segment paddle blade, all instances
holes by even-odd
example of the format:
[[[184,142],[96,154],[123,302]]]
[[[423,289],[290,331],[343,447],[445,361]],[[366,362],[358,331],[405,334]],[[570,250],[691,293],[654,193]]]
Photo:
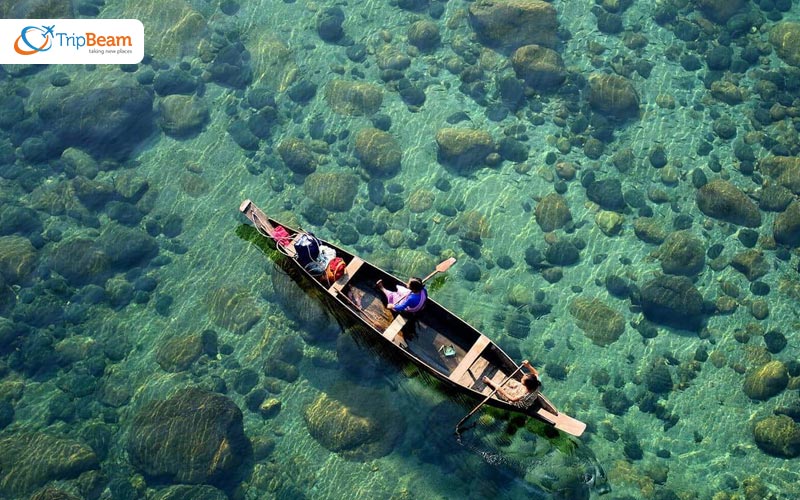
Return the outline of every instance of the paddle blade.
[[[451,257],[437,265],[436,270],[436,272],[441,273],[445,272],[456,262],[456,258],[455,257]]]

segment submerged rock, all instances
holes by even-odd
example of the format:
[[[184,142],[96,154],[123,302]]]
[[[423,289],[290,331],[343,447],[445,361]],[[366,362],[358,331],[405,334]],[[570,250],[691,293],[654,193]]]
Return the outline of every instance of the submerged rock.
[[[601,210],[595,214],[595,223],[606,236],[616,236],[621,230],[625,220],[623,215],[615,211]]]
[[[401,72],[405,70],[409,67],[411,62],[408,56],[393,46],[387,44],[377,50],[375,54],[375,59],[378,66],[381,70],[399,71]]]
[[[177,94],[191,95],[196,91],[198,84],[198,79],[187,71],[177,68],[174,68],[157,73],[153,79],[153,90],[160,96],[167,96]]]
[[[800,157],[792,156],[771,156],[761,159],[758,163],[758,168],[761,173],[769,176],[776,182],[778,186],[782,186],[788,189],[795,194],[800,194]],[[762,190],[762,194],[767,187]]]
[[[439,161],[446,164],[451,165],[457,169],[459,173],[467,174],[485,165],[486,157],[494,150],[494,142],[489,133],[482,130],[461,128],[444,128],[438,130],[436,134],[436,141],[438,148]]]
[[[569,304],[569,311],[575,320],[576,325],[597,345],[606,346],[614,342],[625,332],[625,320],[621,313],[612,309],[598,299],[578,297]]]
[[[728,20],[732,16],[744,7],[747,2],[746,0],[698,0],[697,4],[704,15],[711,20],[724,25]]]
[[[354,174],[333,172],[323,173],[311,173],[305,180],[304,187],[305,194],[324,209],[329,211],[338,212],[346,212],[351,209],[358,189],[359,179]]]
[[[782,185],[769,184],[761,188],[759,195],[759,208],[764,211],[781,212],[785,210],[794,199],[792,191]],[[800,177],[800,172],[797,173]]]
[[[222,491],[212,486],[206,485],[175,485],[162,489],[152,496],[152,500],[228,500],[228,496]]]
[[[30,498],[30,500],[82,500],[82,498],[52,486],[47,486],[35,492]]]
[[[769,39],[779,57],[786,63],[792,66],[800,67],[800,23],[792,21],[784,21],[775,25],[770,32]]]
[[[242,413],[233,401],[224,396],[197,388],[188,388],[179,391],[168,399],[150,402],[140,409],[133,419],[128,436],[127,449],[132,464],[139,470],[149,476],[166,480],[191,484],[220,482],[230,476],[249,453],[249,443],[244,433],[242,422]]]
[[[399,248],[390,254],[379,254],[374,257],[374,263],[379,267],[399,276],[424,276],[440,262],[427,252],[403,248]],[[488,227],[481,224],[483,220],[477,212],[473,212],[476,217],[470,217],[466,214],[464,214],[461,234],[465,237],[471,236],[473,233],[482,234],[488,234]],[[478,220],[470,230],[466,226],[471,224],[473,220]]]
[[[14,95],[0,97],[0,129],[10,129],[17,123],[23,120],[25,116],[25,108],[24,101],[20,96]],[[13,150],[11,150],[11,158],[14,158]]]
[[[247,122],[240,120],[235,120],[226,129],[228,133],[237,145],[241,148],[247,151],[256,151],[260,148],[259,137],[254,134],[249,127]]]
[[[500,2],[489,0],[479,0],[470,4],[469,9],[469,17],[470,23],[481,41],[489,46],[496,47],[509,52],[524,45],[534,44],[554,48],[558,42],[558,23],[556,10],[551,4],[538,0],[507,0]]]
[[[69,86],[51,94],[44,98],[38,112],[41,119],[46,122],[60,142],[61,150],[71,146],[82,148],[96,156],[119,158],[126,158],[139,143],[149,136],[153,129],[153,91],[141,86],[121,83],[111,87],[92,88],[76,91]]]
[[[40,234],[43,227],[37,212],[30,208],[6,204],[0,208],[0,236],[10,235],[15,233],[23,236]]]
[[[431,209],[435,200],[435,194],[429,190],[422,188],[420,188],[411,193],[408,199],[407,206],[412,213],[424,213]]]
[[[0,317],[0,352],[4,351],[9,348],[14,341],[23,333],[22,329],[17,326],[10,320],[1,316]],[[4,285],[1,276],[0,278],[0,285]],[[2,304],[2,300],[0,300],[0,304]],[[4,427],[2,424],[0,428]]]
[[[0,237],[0,274],[8,284],[15,284],[23,282],[32,271],[36,262],[38,257],[36,251],[27,238],[16,236]]]
[[[337,6],[326,8],[320,11],[316,19],[316,29],[319,36],[323,41],[331,43],[337,43],[345,34],[342,25],[345,20],[345,15],[343,10]]]
[[[643,312],[646,318],[657,323],[682,329],[697,331],[702,327],[703,317],[703,297],[694,286],[689,278],[682,276],[660,276],[646,283],[641,290],[641,303]]]
[[[573,219],[569,208],[564,198],[560,195],[556,193],[550,193],[537,203],[535,210],[536,221],[540,227],[544,232],[550,232],[563,227]]]
[[[783,458],[794,458],[800,456],[800,425],[787,416],[783,415],[777,416],[769,416],[757,423],[753,429],[753,433],[755,441],[759,448],[768,453]]]
[[[658,358],[649,368],[646,372],[643,377],[645,385],[649,391],[658,394],[665,394],[670,392],[673,387],[673,380],[664,358]]]
[[[156,361],[163,370],[170,372],[178,372],[183,371],[189,368],[193,362],[199,358],[203,351],[203,343],[201,335],[197,334],[190,334],[175,336],[163,343],[159,345],[156,355]]]
[[[328,449],[335,452],[344,452],[355,449],[359,446],[379,437],[375,423],[368,419],[354,414],[347,407],[323,393],[304,411],[304,419],[312,436]]]
[[[663,271],[668,274],[690,276],[692,276],[702,271],[705,264],[705,249],[702,241],[687,231],[678,231],[669,235],[659,249],[659,258]]]
[[[608,178],[592,182],[587,186],[586,191],[587,197],[604,209],[621,212],[627,205],[624,199],[621,182],[618,178]]]
[[[564,239],[560,239],[548,247],[545,253],[546,260],[551,264],[558,266],[570,266],[578,263],[580,259],[580,252],[577,246],[572,241]]]
[[[47,261],[50,267],[74,286],[81,286],[91,283],[102,284],[108,276],[111,264],[111,260],[93,239],[77,237],[61,242],[52,249]]]
[[[391,403],[379,392],[361,387],[356,391],[349,392],[341,399],[332,397],[325,393],[320,394],[304,411],[304,419],[309,432],[321,445],[348,460],[365,461],[381,457],[391,452],[396,442],[406,429],[403,415],[392,407]]]
[[[317,160],[309,144],[299,138],[289,137],[284,140],[279,144],[277,149],[285,165],[294,172],[302,175],[306,175],[312,173],[316,170]]]
[[[328,104],[334,112],[341,114],[355,116],[365,115],[369,116],[377,112],[382,104],[382,91],[380,87],[369,83],[340,80],[333,80],[326,86],[325,98]]]
[[[201,131],[209,119],[209,109],[203,101],[193,96],[177,95],[169,95],[161,100],[159,107],[161,115],[160,118],[160,125],[163,131],[168,135],[179,139],[193,136]]]
[[[538,91],[547,91],[555,89],[563,83],[566,78],[566,68],[560,55],[554,50],[537,45],[525,45],[516,50],[513,55],[511,61],[517,76],[523,80],[532,88]]]
[[[218,84],[236,89],[245,89],[253,80],[253,69],[251,65],[252,56],[245,46],[238,38],[238,31],[230,31],[225,38],[220,37],[217,44],[212,44],[213,49],[208,54],[212,59],[207,67],[210,80]]]
[[[97,457],[91,448],[77,441],[36,432],[20,432],[0,439],[0,492],[5,497],[12,497],[30,494],[35,489],[51,481],[72,479],[89,470],[97,469],[99,465]]]
[[[731,261],[731,267],[745,275],[749,281],[754,281],[766,275],[770,270],[770,266],[761,250],[749,249],[736,254]]]
[[[761,214],[754,202],[749,199],[741,190],[728,181],[717,179],[709,182],[697,191],[696,200],[699,209],[707,216],[735,224],[750,227],[758,227],[761,223]]]
[[[206,304],[209,309],[209,313],[215,324],[238,334],[246,333],[261,318],[257,304],[248,291],[228,286],[223,286],[209,291],[206,297]]]
[[[125,270],[142,265],[158,255],[159,249],[157,241],[142,230],[137,228],[130,228],[114,224],[107,226],[96,242],[109,258],[113,266],[120,270]]]
[[[374,128],[360,129],[355,138],[355,152],[356,156],[370,176],[383,178],[395,175],[401,169],[402,150],[395,138],[387,132]]]
[[[480,243],[483,239],[491,237],[490,221],[485,215],[478,211],[474,210],[468,210],[461,213],[451,222],[446,227],[447,234],[457,234],[463,239],[476,243]]]
[[[588,79],[589,87],[589,103],[594,110],[603,113],[622,119],[637,116],[639,109],[639,97],[631,81],[621,76],[606,74],[591,74]]]
[[[781,361],[775,360],[769,362],[758,368],[750,371],[746,377],[743,388],[748,397],[755,400],[766,400],[780,393],[787,387],[789,380],[788,372],[785,365]]]
[[[634,220],[633,223],[634,233],[641,241],[652,244],[661,244],[666,239],[668,235],[663,223],[656,219],[651,217],[641,217]]]
[[[409,43],[421,50],[429,50],[434,48],[440,44],[440,35],[438,25],[430,20],[421,20],[415,22],[410,25],[407,34]]]
[[[780,213],[775,219],[773,228],[774,238],[777,243],[787,245],[793,247],[800,247],[800,201],[795,200],[788,206],[786,210]]]
[[[120,5],[123,10],[119,17],[123,19],[137,19],[148,20],[145,27],[147,41],[147,53],[161,61],[192,60],[197,53],[201,41],[208,37],[208,26],[205,17],[191,7],[191,3],[184,0],[140,0]],[[83,4],[102,4],[98,2],[79,2]]]

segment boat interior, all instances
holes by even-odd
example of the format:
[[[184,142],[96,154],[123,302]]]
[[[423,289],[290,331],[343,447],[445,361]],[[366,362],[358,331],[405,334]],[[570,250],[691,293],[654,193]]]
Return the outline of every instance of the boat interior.
[[[456,383],[487,395],[492,391],[481,379],[486,376],[498,384],[516,368],[489,339],[433,301],[428,301],[422,310],[410,316],[395,313],[386,307],[386,299],[376,286],[376,282],[381,278],[385,287],[392,290],[399,282],[357,257],[353,257],[341,278],[329,288],[329,292],[338,297],[363,319],[377,330],[388,340],[421,360],[445,377]]]

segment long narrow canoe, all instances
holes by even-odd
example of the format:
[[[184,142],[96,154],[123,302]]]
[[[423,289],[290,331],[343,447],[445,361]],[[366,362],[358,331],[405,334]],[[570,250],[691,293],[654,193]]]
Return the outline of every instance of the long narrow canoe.
[[[424,308],[410,318],[402,315],[395,315],[385,307],[382,295],[374,286],[380,279],[389,290],[401,283],[399,279],[330,242],[320,240],[323,244],[332,248],[346,263],[345,273],[336,281],[328,284],[322,277],[313,274],[298,262],[293,245],[277,246],[309,280],[336,301],[339,308],[364,326],[383,342],[438,379],[452,387],[477,399],[484,399],[491,394],[486,404],[502,409],[526,414],[569,434],[579,436],[584,432],[586,424],[558,411],[540,391],[534,404],[525,410],[517,407],[495,394],[481,379],[485,376],[498,385],[510,375],[518,381],[523,375],[513,360],[491,340],[431,298],[427,300]],[[241,204],[240,210],[255,226],[260,233],[276,244],[272,236],[277,226],[285,228],[292,239],[298,238],[303,232],[273,220],[248,199]]]

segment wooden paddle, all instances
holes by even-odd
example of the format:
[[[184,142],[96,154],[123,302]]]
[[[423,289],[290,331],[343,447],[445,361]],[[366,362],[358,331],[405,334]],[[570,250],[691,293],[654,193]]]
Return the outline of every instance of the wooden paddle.
[[[459,430],[462,424],[480,409],[484,404],[488,402],[491,397],[495,395],[499,388],[501,387],[509,380],[521,370],[523,366],[519,365],[518,367],[499,384],[495,388],[487,397],[470,412],[456,424],[455,433],[458,437],[460,435]]]
[[[435,270],[425,277],[422,281],[423,284],[428,280],[438,273],[443,273],[447,271],[456,261],[456,257],[452,257],[444,261],[443,261],[436,266]]]

